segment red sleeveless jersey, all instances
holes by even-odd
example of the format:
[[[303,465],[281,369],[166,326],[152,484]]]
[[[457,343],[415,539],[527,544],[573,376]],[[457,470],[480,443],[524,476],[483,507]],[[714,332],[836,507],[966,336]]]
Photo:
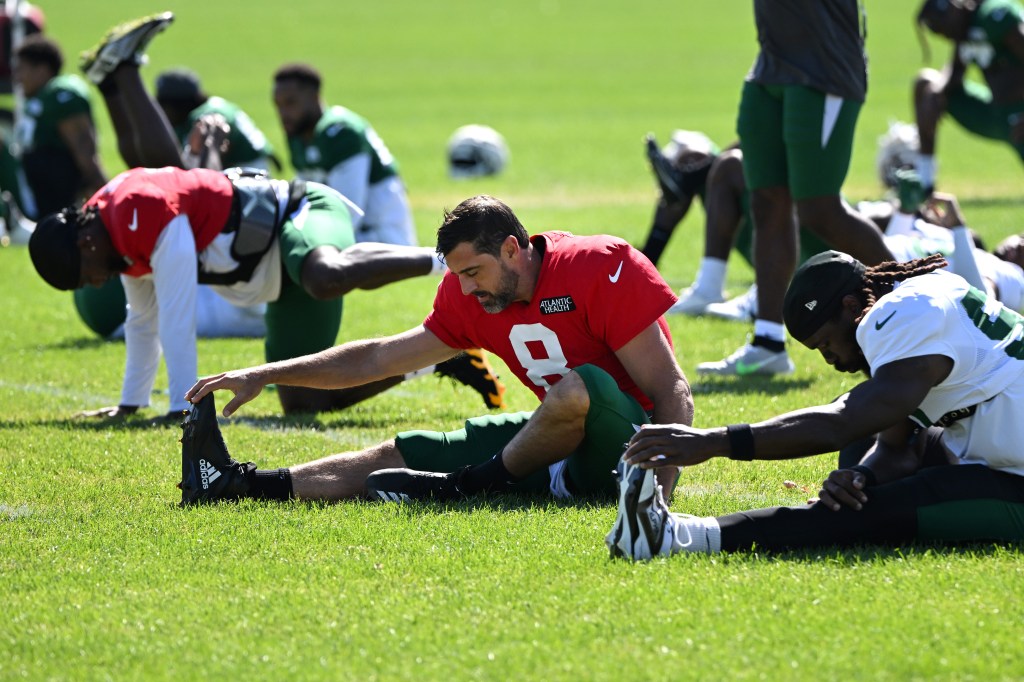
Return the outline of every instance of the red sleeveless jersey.
[[[432,310],[423,325],[447,345],[457,348],[483,347],[501,357],[520,380],[542,400],[548,388],[572,369],[584,364],[593,364],[610,373],[622,391],[634,397],[648,411],[654,406],[640,390],[614,353],[656,321],[671,345],[670,332],[662,314],[677,300],[672,290],[645,256],[621,239],[609,236],[576,236],[563,232],[547,232],[532,237],[531,242],[544,248],[543,260],[532,299],[527,303],[515,302],[499,313],[487,313],[475,297],[462,294],[457,274],[447,272],[439,287]]]
[[[197,253],[206,248],[223,229],[231,211],[233,191],[233,185],[221,172],[205,169],[186,170],[169,167],[157,169],[137,168],[122,172],[100,189],[86,204],[98,207],[101,220],[111,237],[116,250],[130,262],[125,274],[136,277],[151,273],[150,258],[161,233],[168,223],[180,215],[187,215],[195,238]]]

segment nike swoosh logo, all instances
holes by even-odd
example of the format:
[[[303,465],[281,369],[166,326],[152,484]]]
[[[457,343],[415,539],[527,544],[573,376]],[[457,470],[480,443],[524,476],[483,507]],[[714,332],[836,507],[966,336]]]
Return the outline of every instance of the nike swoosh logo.
[[[132,221],[128,226],[129,231],[135,232],[138,228],[138,220],[137,209],[133,209],[133,217]]]
[[[875,325],[875,329],[878,330],[882,329],[882,327],[886,325],[891,318],[895,315],[897,311],[892,311],[889,316],[884,319],[880,321],[876,321]]]
[[[614,284],[618,281],[620,276],[623,265],[623,261],[621,261],[617,269],[613,275],[609,275],[609,281]]]
[[[736,365],[736,373],[741,376],[753,374],[769,363],[774,359],[770,357],[763,360],[748,363],[743,361],[738,361]]]

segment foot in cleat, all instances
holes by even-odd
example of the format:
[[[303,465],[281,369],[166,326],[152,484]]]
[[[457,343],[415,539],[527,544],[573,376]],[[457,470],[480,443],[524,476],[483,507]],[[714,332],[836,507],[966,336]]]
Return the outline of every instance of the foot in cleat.
[[[403,468],[384,469],[372,473],[365,481],[370,498],[391,502],[406,502],[419,500],[444,502],[464,499],[467,495],[460,489],[459,482],[468,466],[451,473],[426,472]]]
[[[182,425],[182,479],[178,486],[182,492],[181,506],[208,503],[221,500],[236,500],[247,493],[249,486],[246,475],[256,467],[251,463],[242,464],[231,458],[218,427],[213,394],[211,393],[194,405]]]
[[[435,367],[435,373],[440,376],[449,377],[474,389],[482,396],[487,409],[503,409],[505,405],[504,399],[505,387],[499,380],[488,360],[485,351],[478,349],[469,349]]]
[[[112,28],[96,46],[81,53],[79,63],[80,68],[92,83],[99,85],[123,63],[142,64],[145,57],[144,52],[150,41],[173,21],[174,15],[170,12],[163,12],[121,24]]]

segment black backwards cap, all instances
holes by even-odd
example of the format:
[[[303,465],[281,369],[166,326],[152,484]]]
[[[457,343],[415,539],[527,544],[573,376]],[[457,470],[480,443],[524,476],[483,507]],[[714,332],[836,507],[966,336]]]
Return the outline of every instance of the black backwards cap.
[[[846,295],[858,292],[863,286],[863,277],[866,271],[864,264],[844,253],[836,251],[827,251],[811,257],[796,271],[784,298],[783,318],[790,335],[799,341],[805,340],[836,315],[841,307],[842,298]]]
[[[38,222],[29,240],[29,250],[32,262],[40,276],[54,288],[62,290],[74,290],[80,287],[81,255],[78,245],[78,231],[76,221],[69,219],[68,210],[50,215]]]

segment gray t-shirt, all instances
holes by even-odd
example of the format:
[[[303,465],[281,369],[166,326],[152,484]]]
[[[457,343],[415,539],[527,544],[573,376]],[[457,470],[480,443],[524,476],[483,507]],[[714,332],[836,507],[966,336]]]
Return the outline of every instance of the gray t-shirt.
[[[866,33],[866,18],[859,0],[754,0],[755,18],[761,50],[747,78],[751,82],[767,85],[802,85],[849,100],[864,101],[867,87],[867,61],[864,49],[864,37]]]

